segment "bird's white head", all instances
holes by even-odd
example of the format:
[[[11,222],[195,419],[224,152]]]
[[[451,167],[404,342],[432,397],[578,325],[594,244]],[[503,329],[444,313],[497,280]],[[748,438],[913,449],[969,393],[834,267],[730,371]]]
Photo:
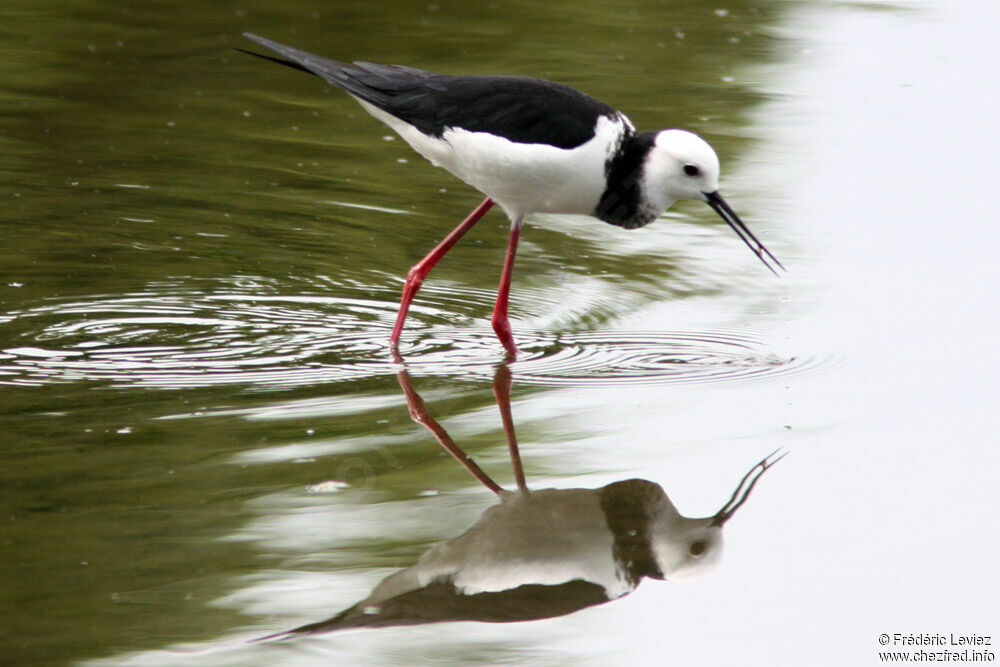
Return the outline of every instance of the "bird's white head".
[[[783,265],[765,248],[723,198],[719,192],[720,165],[718,157],[713,148],[702,138],[686,130],[670,129],[656,133],[653,145],[645,159],[642,186],[647,205],[657,214],[668,209],[677,199],[692,199],[705,202],[718,213],[744,242],[772,272],[778,275],[778,269],[784,270]]]
[[[720,168],[719,160],[714,150],[705,140],[693,133],[683,130],[671,129],[661,131],[656,134],[653,146],[645,162],[647,196],[661,201],[654,202],[666,209],[677,199],[691,199],[707,201],[707,194],[718,191]]]

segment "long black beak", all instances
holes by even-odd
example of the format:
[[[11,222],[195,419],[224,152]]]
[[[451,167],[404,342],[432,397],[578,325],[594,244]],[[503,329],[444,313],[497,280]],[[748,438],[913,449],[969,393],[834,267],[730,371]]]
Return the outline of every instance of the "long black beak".
[[[713,518],[711,526],[721,526],[731,518],[740,507],[744,504],[753,488],[764,472],[786,456],[787,451],[772,459],[781,449],[772,452],[748,471],[737,487],[732,496]]]
[[[723,198],[719,192],[715,191],[711,193],[704,193],[707,202],[729,225],[744,242],[758,257],[770,271],[776,275],[780,275],[775,267],[770,264],[768,259],[784,272],[786,268],[772,255],[744,224],[738,216]]]

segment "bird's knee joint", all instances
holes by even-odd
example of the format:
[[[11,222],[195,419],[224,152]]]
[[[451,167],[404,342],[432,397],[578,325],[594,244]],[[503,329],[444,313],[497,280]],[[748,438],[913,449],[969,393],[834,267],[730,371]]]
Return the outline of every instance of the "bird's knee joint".
[[[406,285],[413,290],[418,290],[423,283],[424,277],[422,273],[414,268],[408,272],[406,280]]]

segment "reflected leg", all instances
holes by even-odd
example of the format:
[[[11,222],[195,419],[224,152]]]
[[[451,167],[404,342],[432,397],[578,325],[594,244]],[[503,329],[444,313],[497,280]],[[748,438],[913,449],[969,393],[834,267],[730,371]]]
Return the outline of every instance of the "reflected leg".
[[[522,465],[512,417],[510,392],[512,384],[512,379],[509,367],[505,364],[500,364],[497,368],[493,384],[493,391],[499,407],[512,465],[518,490],[525,493],[529,491]]]
[[[505,490],[493,480],[461,449],[454,442],[450,436],[445,430],[429,413],[423,400],[413,388],[407,371],[403,369],[397,373],[398,381],[405,394],[411,418],[429,430],[442,447],[450,454],[469,472],[481,483],[496,494],[501,496]]]

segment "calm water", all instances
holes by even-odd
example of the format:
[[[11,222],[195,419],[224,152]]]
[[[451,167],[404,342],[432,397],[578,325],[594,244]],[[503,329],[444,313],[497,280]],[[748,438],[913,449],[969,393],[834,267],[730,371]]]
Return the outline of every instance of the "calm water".
[[[879,664],[880,633],[1000,634],[996,608],[998,376],[994,188],[998,135],[991,125],[994,7],[970,3],[677,2],[470,4],[285,3],[35,2],[4,3],[0,81],[0,519],[0,663],[389,664]],[[572,84],[626,111],[641,129],[678,125],[700,132],[720,150],[726,197],[791,272],[776,280],[702,204],[680,204],[656,224],[630,233],[593,221],[554,217],[528,223],[515,275],[511,324],[525,354],[507,368],[488,323],[506,240],[506,220],[492,212],[437,268],[414,303],[398,364],[385,347],[405,272],[481,199],[475,192],[429,165],[343,95],[317,80],[235,53],[247,30],[333,57],[401,63],[444,72],[526,74]],[[788,451],[725,529],[726,555],[695,584],[644,581],[631,596],[558,618],[510,625],[468,622],[356,630],[263,644],[247,640],[325,619],[365,598],[378,582],[473,526],[496,501],[410,414],[434,421],[502,487],[516,487],[501,415],[509,405],[529,488],[588,489],[638,477],[660,485],[683,517],[710,517],[725,505],[748,469],[779,446]],[[509,404],[495,390],[507,370],[512,380]]]

